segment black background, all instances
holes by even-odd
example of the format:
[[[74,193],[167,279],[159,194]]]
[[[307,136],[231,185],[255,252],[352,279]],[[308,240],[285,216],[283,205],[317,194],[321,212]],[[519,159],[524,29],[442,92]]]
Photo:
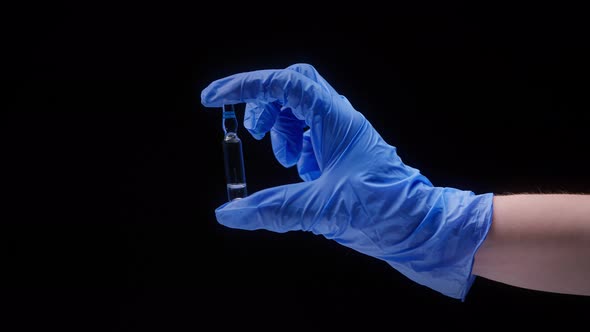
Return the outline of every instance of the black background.
[[[199,5],[57,5],[8,9],[3,30],[3,70],[2,151],[4,204],[1,235],[3,245],[0,329],[11,332],[32,327],[107,331],[156,330],[177,331],[234,328],[279,330],[359,328],[363,330],[435,327],[476,328],[492,325],[534,327],[583,325],[590,302],[587,297],[536,292],[477,278],[465,302],[446,297],[406,279],[384,263],[308,233],[249,232],[226,228],[215,222],[214,209],[225,201],[220,112],[200,106],[200,92],[212,80],[243,71],[286,67],[297,62],[310,63],[365,116],[389,143],[396,146],[404,162],[421,170],[435,185],[471,190],[477,193],[562,192],[588,193],[588,78],[590,73],[586,18],[579,8],[471,8],[439,4],[413,8],[394,5],[389,8],[340,6],[322,10],[305,3],[275,5],[222,3],[207,8]],[[258,142],[242,131],[249,191],[299,181],[295,169],[283,169],[272,155],[268,138]]]

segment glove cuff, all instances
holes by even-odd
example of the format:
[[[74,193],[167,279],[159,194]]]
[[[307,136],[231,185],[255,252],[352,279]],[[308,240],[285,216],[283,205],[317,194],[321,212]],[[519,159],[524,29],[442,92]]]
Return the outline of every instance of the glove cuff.
[[[475,279],[472,273],[475,254],[485,239],[490,228],[492,220],[493,202],[493,194],[489,193],[477,195],[469,191],[463,191],[451,188],[433,188],[430,204],[430,209],[416,229],[413,238],[423,240],[391,258],[388,263],[412,280],[435,290],[445,295],[464,301]]]

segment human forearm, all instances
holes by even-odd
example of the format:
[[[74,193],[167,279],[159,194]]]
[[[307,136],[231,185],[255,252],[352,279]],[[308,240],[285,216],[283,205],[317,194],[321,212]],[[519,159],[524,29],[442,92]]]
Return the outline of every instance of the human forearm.
[[[493,223],[486,239],[476,254],[473,270],[473,274],[489,279],[519,287],[552,292],[572,294],[590,295],[590,195],[547,195],[511,195],[494,197]]]

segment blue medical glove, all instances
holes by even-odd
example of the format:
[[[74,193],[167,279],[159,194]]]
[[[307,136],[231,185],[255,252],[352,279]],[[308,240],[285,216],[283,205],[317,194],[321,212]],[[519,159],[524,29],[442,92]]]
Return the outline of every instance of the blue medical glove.
[[[218,222],[229,227],[249,230],[264,229],[277,232],[304,230],[323,236],[367,255],[383,260],[412,280],[448,296],[464,300],[475,278],[472,274],[474,255],[486,236],[492,221],[492,193],[477,195],[470,191],[435,186],[416,169],[404,164],[397,154],[395,147],[386,143],[363,115],[354,109],[347,99],[336,92],[310,64],[297,64],[281,70],[264,70],[240,73],[214,81],[201,92],[202,105],[209,107],[220,107],[224,104],[246,103],[244,125],[256,139],[260,139],[269,131],[275,157],[286,167],[296,165],[303,182],[265,189],[240,200],[224,204],[215,210]]]

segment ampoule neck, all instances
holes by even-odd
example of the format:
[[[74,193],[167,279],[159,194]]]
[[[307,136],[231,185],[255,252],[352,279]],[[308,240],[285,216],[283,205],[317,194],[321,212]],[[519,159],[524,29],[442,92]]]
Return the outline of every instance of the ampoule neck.
[[[227,136],[228,133],[237,133],[238,127],[238,122],[235,113],[234,109],[234,105],[224,105],[223,108],[223,120],[222,124],[224,132]]]

